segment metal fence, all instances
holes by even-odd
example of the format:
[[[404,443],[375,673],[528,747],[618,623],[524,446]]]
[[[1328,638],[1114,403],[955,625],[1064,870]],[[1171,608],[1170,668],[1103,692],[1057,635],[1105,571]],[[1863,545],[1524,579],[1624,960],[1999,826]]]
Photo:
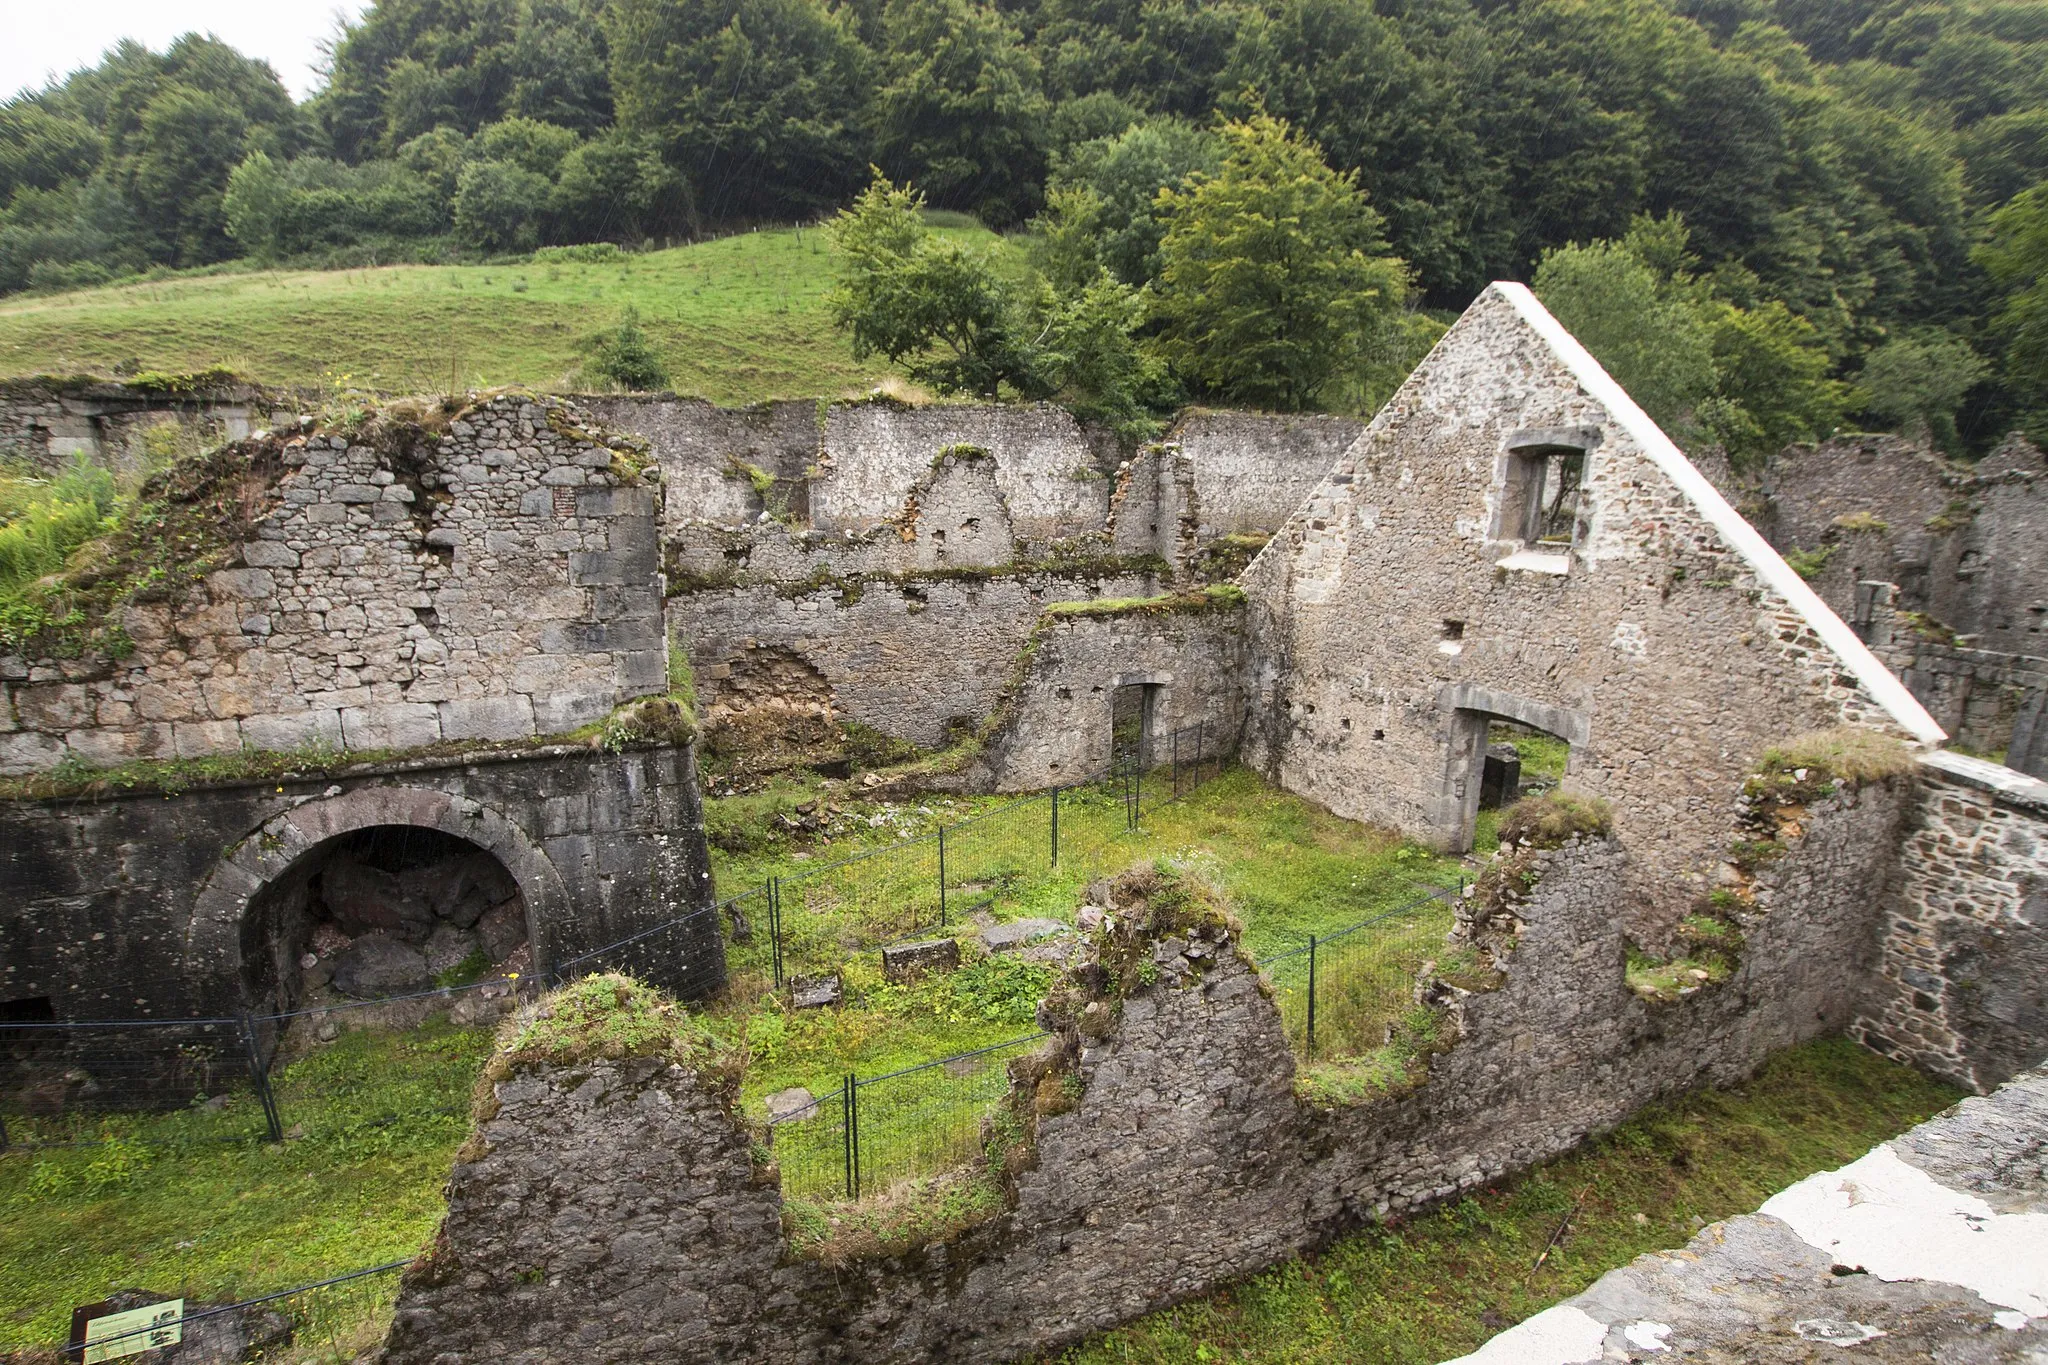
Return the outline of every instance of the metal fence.
[[[0,1022],[0,1147],[92,1145],[121,1139],[147,1142],[282,1141],[286,1135],[319,1137],[359,1133],[422,1117],[467,1115],[469,1093],[483,1059],[456,1048],[422,1048],[399,1077],[369,1088],[361,1071],[304,1044],[309,1034],[327,1041],[360,1027],[418,1025],[440,1010],[467,1007],[472,1023],[493,1022],[520,997],[530,998],[545,986],[613,970],[641,974],[685,995],[703,994],[724,980],[723,959],[701,952],[706,919],[740,914],[766,896],[757,889],[558,963],[545,980],[492,978],[461,986],[375,999],[317,1005],[290,1011],[195,1019]],[[175,1126],[146,1125],[140,1133],[113,1133],[104,1121],[110,1114],[182,1111]]]
[[[801,1108],[771,1120],[772,1145],[786,1197],[820,1200],[854,1199],[887,1191],[903,1182],[960,1167],[985,1151],[989,1122],[1009,1092],[1008,1062],[1048,1036],[1036,1034],[877,1076],[863,1078],[849,1072],[836,1087]]]
[[[1387,1044],[1392,1026],[1414,1006],[1415,975],[1424,961],[1441,954],[1448,906],[1463,888],[1446,888],[1417,898],[1397,908],[1324,935],[1309,935],[1304,946],[1263,958],[1260,968],[1271,985],[1291,1044],[1306,1058],[1356,1057]]]
[[[1228,758],[1206,723],[1179,729],[1089,779],[1030,793],[924,835],[773,879],[761,892],[771,943],[771,973],[775,986],[837,971],[848,951],[902,941],[945,928],[974,911],[1003,901],[1034,873],[1068,864],[1086,865],[1116,837],[1140,830],[1144,815],[1180,799],[1221,774]],[[846,938],[850,920],[855,941]]]

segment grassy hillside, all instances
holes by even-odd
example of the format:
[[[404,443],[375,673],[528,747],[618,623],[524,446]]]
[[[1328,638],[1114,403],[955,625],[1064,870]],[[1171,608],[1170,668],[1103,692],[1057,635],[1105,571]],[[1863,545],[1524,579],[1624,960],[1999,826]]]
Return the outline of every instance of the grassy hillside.
[[[270,271],[189,277],[0,302],[0,376],[112,370],[131,361],[152,370],[188,371],[219,363],[261,383],[311,388],[343,382],[387,392],[425,392],[505,384],[560,388],[568,384],[591,334],[614,325],[627,305],[636,307],[678,391],[732,404],[781,397],[830,396],[871,385],[892,372],[883,362],[858,363],[827,315],[822,298],[832,282],[832,254],[824,232],[812,228],[759,231],[603,264],[548,263],[478,266],[404,266],[331,272]],[[986,230],[948,226],[945,236],[1017,251]]]

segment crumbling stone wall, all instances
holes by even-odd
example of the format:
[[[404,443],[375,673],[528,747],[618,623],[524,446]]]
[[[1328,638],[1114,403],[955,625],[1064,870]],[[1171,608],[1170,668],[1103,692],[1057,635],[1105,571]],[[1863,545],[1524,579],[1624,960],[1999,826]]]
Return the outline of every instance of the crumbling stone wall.
[[[1662,1093],[1748,1075],[1769,1050],[1842,1026],[1875,943],[1873,844],[1889,839],[1901,815],[1903,787],[1882,785],[1843,793],[1813,809],[1803,837],[1761,875],[1741,970],[1727,981],[1664,1005],[1641,1000],[1624,985],[1624,939],[1612,909],[1629,881],[1625,848],[1585,842],[1545,855],[1499,990],[1448,1000],[1457,1045],[1435,1058],[1421,1088],[1360,1107],[1321,1112],[1300,1102],[1277,1010],[1237,951],[1175,938],[1153,948],[1159,981],[1130,992],[1105,1036],[1080,1039],[1078,1106],[1037,1120],[1036,1162],[1018,1175],[1009,1211],[941,1246],[833,1267],[784,1255],[775,1189],[763,1187],[730,1120],[687,1072],[588,1066],[499,1083],[494,1111],[451,1180],[450,1212],[428,1258],[409,1275],[385,1358],[397,1365],[546,1360],[565,1340],[602,1359],[708,1361],[992,1361],[1045,1351],[1269,1265],[1375,1215],[1418,1207],[1560,1152]]]
[[[1883,960],[1857,1024],[1858,1037],[1876,1050],[1981,1092],[2001,1083],[2048,1056],[2048,784],[1961,754],[1930,754],[1918,765],[1922,791],[1899,851],[1892,907],[1883,930]]]
[[[1676,481],[1684,460],[1633,407],[1612,412],[1587,391],[1597,368],[1575,345],[1519,286],[1494,286],[1471,307],[1241,580],[1252,599],[1249,757],[1282,785],[1345,815],[1456,846],[1466,837],[1478,771],[1469,718],[1476,712],[1532,721],[1574,742],[1568,788],[1609,800],[1639,883],[1617,899],[1641,941],[1655,946],[1688,903],[1709,888],[1725,842],[1725,805],[1763,749],[1793,735],[1846,722],[1884,726],[1913,704],[1825,607],[1791,586],[1798,580],[1758,542],[1738,550],[1742,526],[1695,473],[1690,491]],[[1506,533],[1513,442],[1569,440],[1591,446],[1569,553],[1543,553]],[[1883,707],[1866,687],[1889,688]]]
[[[168,602],[136,602],[120,618],[133,654],[66,659],[0,658],[0,775],[44,770],[71,756],[96,764],[320,745],[337,750],[407,749],[446,741],[489,741],[562,733],[601,718],[618,703],[667,686],[654,500],[623,452],[586,433],[579,414],[560,402],[507,395],[465,412],[419,448],[396,453],[344,433],[296,436],[282,443],[283,474],[246,543],[228,548],[229,563]]]
[[[1160,765],[1175,756],[1168,737],[1178,730],[1197,728],[1204,759],[1234,754],[1243,722],[1243,607],[1196,598],[1177,606],[1151,606],[1110,614],[1046,614],[1032,634],[1027,665],[1006,721],[968,772],[973,789],[1025,791],[1095,778],[1107,768],[1111,759],[1112,697],[1117,687],[1145,683],[1158,688],[1148,743],[1149,760]],[[1191,735],[1181,759],[1194,761],[1196,741]]]
[[[1117,554],[1129,556],[1152,556],[1169,566],[1176,582],[1188,581],[1195,557],[1203,541],[1199,532],[1202,522],[1196,464],[1178,444],[1152,444],[1119,466],[1108,515],[1107,536]]]
[[[1366,426],[1358,418],[1304,414],[1286,415],[1194,409],[1183,412],[1165,440],[1180,447],[1191,462],[1200,509],[1199,536],[1204,543],[1224,534],[1270,532],[1313,491]]]
[[[89,379],[27,378],[0,381],[0,460],[22,462],[53,473],[77,457],[126,474],[148,469],[151,457],[143,436],[151,428],[168,422],[180,428],[182,442],[240,440],[256,429],[295,424],[304,405],[291,396],[240,383],[188,395],[164,393],[117,382]]]
[[[726,705],[723,682],[754,650],[786,650],[822,675],[830,685],[832,706],[838,715],[927,748],[943,745],[953,733],[972,728],[996,705],[1043,606],[1056,602],[1151,595],[1158,587],[1151,576],[1068,577],[1044,572],[973,572],[895,579],[854,580],[807,590],[756,584],[687,593],[668,599],[669,630],[690,655],[702,701],[713,707]]]
[[[1953,743],[1980,753],[2002,754],[2006,766],[2037,777],[2048,776],[2048,658],[1963,647],[1924,620],[1899,611],[1897,585],[1881,582],[1859,583],[1852,623],[1859,634],[1895,672],[1950,735]]]
[[[825,418],[817,473],[811,491],[812,524],[827,531],[862,530],[897,514],[907,490],[923,476],[936,452],[955,446],[971,446],[993,453],[1000,486],[1020,538],[1040,545],[1101,527],[1107,490],[1098,475],[1114,464],[1115,445],[1106,432],[1081,426],[1066,410],[1049,404],[908,406],[878,401],[830,407]]]
[[[754,522],[767,508],[745,475],[749,466],[773,477],[792,500],[806,487],[819,453],[819,403],[806,401],[780,401],[739,409],[721,408],[702,400],[662,395],[584,395],[572,400],[608,429],[634,433],[647,441],[664,474],[664,531],[672,532],[695,521],[734,527]]]

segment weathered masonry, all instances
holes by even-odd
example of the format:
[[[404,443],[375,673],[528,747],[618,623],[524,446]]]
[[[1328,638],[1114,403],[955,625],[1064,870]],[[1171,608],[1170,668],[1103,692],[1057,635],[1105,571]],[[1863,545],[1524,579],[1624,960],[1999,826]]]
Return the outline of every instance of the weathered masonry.
[[[461,410],[378,415],[350,430],[257,435],[187,465],[160,496],[176,508],[215,509],[200,573],[159,564],[170,591],[139,590],[79,648],[0,660],[0,772],[12,777],[66,766],[47,789],[87,794],[0,802],[0,999],[27,1018],[167,1018],[287,1009],[302,997],[301,963],[326,931],[383,945],[388,979],[356,993],[393,994],[442,956],[523,957],[539,970],[711,903],[694,757],[679,710],[666,701],[631,704],[667,689],[654,478],[632,443],[592,433],[579,413],[558,402],[503,396]],[[707,916],[701,933],[677,945],[669,980],[716,983],[723,951]],[[283,752],[267,782],[235,777],[247,751]],[[140,762],[119,785],[94,784],[90,767]],[[148,761],[214,759],[210,772],[149,771]]]
[[[1774,741],[1846,723],[1888,729],[1918,743],[1939,743],[1944,735],[1922,707],[1521,285],[1495,284],[1469,309],[1246,573],[1252,706],[1246,753],[1280,783],[1349,816],[1402,829],[1456,850],[1469,846],[1488,722],[1518,721],[1571,744],[1569,788],[1613,803],[1618,833],[1642,877],[1625,898],[1630,925],[1649,943],[1713,885],[1726,853],[1726,815],[1749,767]]]
[[[0,802],[0,1001],[44,1003],[55,1020],[206,1017],[291,1009],[302,999],[299,963],[320,920],[308,888],[371,837],[391,834],[424,854],[463,849],[511,879],[535,970],[544,973],[557,963],[683,915],[711,899],[696,775],[688,748],[653,748],[617,755],[573,746],[455,760],[394,761],[312,778],[216,785],[174,796],[145,793],[90,800]],[[707,915],[701,932],[676,947],[673,981],[721,977],[723,947]]]

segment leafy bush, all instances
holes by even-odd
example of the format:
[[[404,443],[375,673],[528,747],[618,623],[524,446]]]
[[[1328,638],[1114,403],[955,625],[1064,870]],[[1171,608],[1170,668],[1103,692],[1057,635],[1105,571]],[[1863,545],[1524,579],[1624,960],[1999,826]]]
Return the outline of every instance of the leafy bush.
[[[598,335],[590,342],[590,357],[585,366],[586,375],[624,389],[639,391],[665,389],[670,379],[640,324],[638,310],[628,305],[615,329]]]
[[[0,638],[18,642],[47,623],[48,612],[34,586],[38,580],[62,570],[79,548],[112,530],[118,494],[111,474],[78,456],[65,472],[50,481],[31,476],[0,476]]]

